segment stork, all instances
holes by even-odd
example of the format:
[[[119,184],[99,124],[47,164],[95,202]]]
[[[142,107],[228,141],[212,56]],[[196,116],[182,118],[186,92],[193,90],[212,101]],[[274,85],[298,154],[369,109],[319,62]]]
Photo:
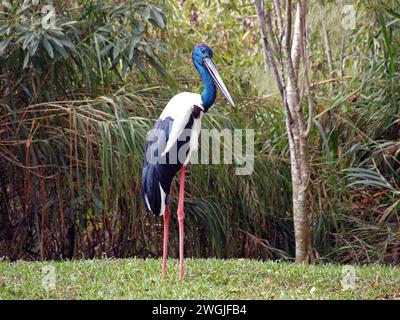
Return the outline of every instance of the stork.
[[[192,54],[192,61],[200,76],[203,84],[203,90],[201,94],[183,92],[176,95],[169,101],[156,122],[153,129],[148,136],[145,150],[144,165],[142,175],[142,196],[146,209],[154,214],[164,216],[164,231],[162,277],[165,277],[167,270],[166,262],[168,253],[168,235],[170,212],[171,186],[174,177],[180,169],[178,211],[180,270],[180,278],[182,282],[184,275],[184,216],[185,169],[190,159],[191,153],[197,150],[202,117],[214,103],[216,96],[216,85],[233,107],[234,103],[213,62],[213,52],[211,48],[203,43],[194,47]]]

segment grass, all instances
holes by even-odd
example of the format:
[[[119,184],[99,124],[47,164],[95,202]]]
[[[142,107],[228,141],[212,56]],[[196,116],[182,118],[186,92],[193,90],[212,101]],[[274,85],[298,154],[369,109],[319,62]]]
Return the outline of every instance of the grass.
[[[186,277],[183,283],[178,282],[178,260],[168,260],[169,275],[163,280],[160,275],[162,261],[155,259],[134,259],[107,259],[53,262],[10,262],[6,261],[0,262],[0,299],[396,299],[400,298],[400,268],[374,265],[366,266],[355,266],[356,274],[355,289],[344,290],[341,284],[343,266],[330,264],[322,265],[298,265],[286,262],[277,262],[240,259],[235,260],[205,259],[186,259]],[[43,268],[50,265],[56,269],[56,285],[54,289],[47,291],[42,287]]]

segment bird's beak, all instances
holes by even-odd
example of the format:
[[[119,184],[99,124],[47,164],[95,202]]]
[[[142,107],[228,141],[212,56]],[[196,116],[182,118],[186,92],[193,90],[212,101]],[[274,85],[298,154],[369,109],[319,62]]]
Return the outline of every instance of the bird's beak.
[[[233,108],[235,105],[232,98],[229,93],[223,81],[220,76],[218,71],[212,59],[208,57],[203,59],[203,61],[204,65],[210,74],[214,82],[219,88],[223,94],[230,104],[231,104]]]

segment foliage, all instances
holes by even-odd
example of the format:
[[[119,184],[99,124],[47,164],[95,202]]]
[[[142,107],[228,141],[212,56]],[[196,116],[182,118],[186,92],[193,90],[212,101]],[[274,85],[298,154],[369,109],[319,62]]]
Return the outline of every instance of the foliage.
[[[24,32],[13,33],[2,57],[8,67],[3,70],[2,95],[2,180],[1,251],[3,255],[24,259],[108,256],[157,255],[160,250],[160,222],[144,213],[140,199],[139,183],[145,135],[175,88],[163,92],[159,86],[148,87],[140,72],[134,69],[125,83],[117,76],[123,71],[109,57],[120,51],[119,62],[124,61],[125,55],[119,48],[119,42],[129,46],[137,40],[128,37],[120,40],[110,30],[125,27],[127,32],[118,31],[119,37],[130,32],[131,25],[125,25],[130,6],[111,7],[104,1],[88,1],[77,7],[72,3],[64,22],[58,20],[60,32],[64,32],[62,43],[69,42],[67,56],[52,56],[45,44],[32,53],[22,47],[18,37],[26,36]],[[286,255],[279,247],[292,250],[291,232],[285,228],[281,231],[280,211],[275,209],[285,207],[289,197],[280,197],[265,178],[267,172],[280,172],[272,168],[283,165],[265,162],[263,154],[258,154],[255,162],[257,174],[246,178],[237,177],[233,174],[234,168],[225,166],[193,166],[188,185],[189,194],[186,204],[188,235],[187,253],[194,255],[250,256],[254,254],[267,258]],[[217,113],[207,118],[205,126],[221,128],[242,125],[242,115],[238,110],[228,118]],[[274,128],[263,124],[263,108],[259,107],[255,117],[254,110],[246,115],[248,120],[273,132]],[[153,44],[161,35],[152,28],[143,33],[143,40]],[[274,229],[286,235],[270,241],[262,239],[264,233]],[[189,60],[191,45],[176,53],[183,59]],[[50,36],[36,21],[40,41]],[[280,175],[269,177],[272,181],[282,181],[281,186],[287,186],[287,179]],[[21,14],[36,16],[37,12],[28,6]],[[194,28],[181,19],[177,29]],[[139,44],[138,53],[148,54],[146,47]],[[29,52],[29,62],[24,66],[25,53]],[[246,98],[242,100],[255,104],[260,101]],[[232,207],[237,198],[241,200],[240,206]],[[186,88],[195,90],[196,84],[191,83]],[[206,188],[210,194],[200,198]],[[119,18],[122,13],[124,24],[119,24]],[[224,78],[230,79],[223,67]],[[8,15],[6,21],[14,27]],[[132,79],[135,86],[127,85]],[[264,195],[259,201],[256,195]],[[10,89],[10,84],[19,86]],[[252,226],[262,226],[261,230]]]
[[[375,19],[356,21],[360,26],[354,32],[345,46],[348,57],[342,76],[351,75],[349,79],[334,86],[331,95],[328,87],[320,88],[317,98],[320,114],[316,116],[318,132],[321,138],[318,148],[323,151],[316,155],[313,183],[313,193],[318,195],[319,200],[310,195],[310,199],[315,211],[315,221],[317,225],[316,240],[320,252],[326,252],[325,258],[343,262],[369,263],[374,262],[398,264],[399,232],[399,159],[398,155],[399,125],[398,104],[399,98],[398,81],[399,77],[398,66],[393,66],[391,61],[399,59],[398,51],[393,50],[400,41],[396,32],[399,28],[399,20],[393,17],[400,9],[397,2],[389,2],[384,5],[370,2],[358,3],[358,9],[371,14]],[[341,72],[336,69],[336,75],[340,76]],[[391,39],[389,44],[387,37]]]
[[[80,90],[89,95],[93,90],[100,94],[100,89],[118,82],[116,75],[125,77],[127,71],[136,65],[143,73],[146,68],[146,63],[160,68],[156,53],[162,49],[161,43],[150,36],[153,30],[165,29],[165,14],[154,4],[128,1],[115,5],[104,0],[90,0],[79,3],[72,1],[66,7],[64,2],[55,2],[56,14],[55,26],[44,28],[41,10],[46,1],[41,1],[36,5],[29,1],[14,1],[11,8],[4,7],[0,15],[0,63],[8,71],[5,85],[9,92],[23,91],[22,95],[13,95],[19,98],[24,97],[28,103],[57,100],[62,88],[75,100]]]
[[[161,71],[157,56],[162,48],[157,35],[165,26],[165,15],[158,6],[151,3],[123,2],[116,5],[106,0],[77,2],[55,3],[57,15],[55,28],[45,29],[42,25],[41,7],[45,1],[36,6],[29,2],[16,1],[1,13],[1,117],[0,130],[1,136],[0,165],[2,174],[1,237],[1,255],[26,258],[49,257],[54,258],[71,257],[80,252],[91,255],[101,250],[94,248],[105,239],[97,239],[96,245],[92,247],[92,235],[101,227],[106,238],[106,222],[110,232],[116,231],[114,212],[104,211],[110,207],[119,208],[120,198],[116,195],[111,204],[106,203],[111,185],[117,185],[116,194],[125,193],[126,199],[134,199],[129,192],[136,189],[131,173],[124,166],[117,167],[121,172],[110,171],[125,178],[124,183],[109,183],[109,170],[102,170],[111,154],[114,166],[119,160],[114,148],[129,145],[125,158],[120,157],[127,165],[135,156],[137,163],[143,148],[139,135],[134,135],[134,141],[118,134],[125,131],[132,140],[134,128],[146,132],[149,124],[138,115],[128,120],[129,109],[147,102],[145,94],[140,96],[117,89],[129,67],[133,69],[139,82],[147,66],[151,65]],[[122,142],[113,146],[112,136],[116,136]],[[137,177],[141,173],[137,165],[134,171]],[[147,78],[153,70],[147,70]],[[106,217],[101,220],[100,216],[107,213]],[[133,217],[125,211],[128,218]]]

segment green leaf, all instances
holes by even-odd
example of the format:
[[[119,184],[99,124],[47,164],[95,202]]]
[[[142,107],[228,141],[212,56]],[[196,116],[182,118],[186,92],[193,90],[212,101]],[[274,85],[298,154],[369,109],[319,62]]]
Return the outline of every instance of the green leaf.
[[[349,187],[356,185],[361,185],[379,188],[384,188],[389,190],[395,193],[396,191],[394,188],[389,185],[383,182],[374,180],[366,179],[365,180],[361,180],[352,182],[353,183],[348,184],[348,188]]]
[[[142,34],[144,30],[144,26],[143,25],[140,21],[136,20],[133,23],[132,28],[132,32],[137,35]]]
[[[380,21],[381,29],[386,47],[387,51],[387,57],[389,61],[389,72],[392,77],[395,71],[395,59],[392,44],[391,37],[390,37],[388,28],[387,28],[385,20],[380,6],[378,6],[378,10],[377,10],[379,21]]]
[[[30,52],[30,56],[34,56],[36,52],[39,45],[39,39],[38,39],[35,37],[34,37],[30,44],[29,50]]]
[[[149,56],[152,56],[153,54],[152,48],[148,45],[145,47],[146,54]]]
[[[42,39],[42,44],[47,53],[50,57],[52,59],[54,59],[54,53],[53,48],[49,41],[45,38]]]
[[[136,47],[132,46],[131,47],[128,58],[130,59],[128,60],[132,60],[133,57],[135,52],[135,48]]]
[[[0,41],[0,54],[1,56],[7,47],[11,40],[6,40],[4,41]]]
[[[130,66],[129,61],[128,62],[125,58],[121,72],[122,79],[123,78],[125,78],[127,72]]]
[[[151,12],[149,7],[144,7],[140,12],[141,17],[142,15],[143,20],[148,21],[150,17]]]
[[[396,18],[399,19],[400,19],[400,12],[397,12],[393,10],[393,9],[388,6],[384,4],[383,5],[384,9],[391,15]]]
[[[65,59],[67,59],[69,55],[68,56],[68,52],[63,48],[65,47],[57,47],[55,48],[57,52],[61,54],[61,56]]]
[[[29,60],[30,55],[28,49],[25,53],[25,55],[23,63],[23,69],[25,69],[27,67]]]
[[[108,55],[110,51],[113,46],[112,44],[108,44],[100,51],[100,55],[103,59],[104,58]]]
[[[56,38],[51,36],[47,36],[48,40],[51,40],[49,41],[53,43],[58,47],[59,47],[63,48],[63,44],[59,41],[60,40]]]
[[[156,9],[153,9],[152,11],[154,19],[157,25],[162,29],[166,28],[165,27],[165,17],[161,12]]]
[[[26,38],[25,39],[23,43],[22,48],[24,51],[28,46],[30,42],[31,42],[35,35],[34,32],[30,32],[26,34],[28,35],[24,37]]]
[[[67,47],[73,50],[75,50],[75,45],[66,37],[59,39],[60,41],[64,46],[65,47]]]
[[[0,30],[0,36],[4,36],[2,35],[6,34],[8,35],[11,29],[8,25],[1,27]]]

